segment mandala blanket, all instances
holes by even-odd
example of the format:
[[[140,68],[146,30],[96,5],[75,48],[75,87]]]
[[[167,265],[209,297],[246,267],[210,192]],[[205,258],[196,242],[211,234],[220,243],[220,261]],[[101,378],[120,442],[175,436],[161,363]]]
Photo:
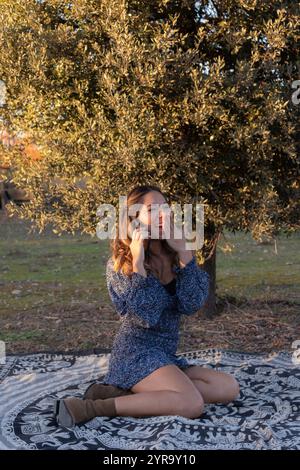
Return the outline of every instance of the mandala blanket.
[[[69,396],[81,396],[89,384],[96,379],[100,382],[107,370],[109,353],[77,354],[45,353],[17,356],[8,356],[4,365],[0,366],[0,449],[108,450],[117,449],[135,450],[144,449],[182,450],[215,449],[300,449],[300,377],[299,364],[295,364],[290,352],[280,352],[269,354],[253,354],[212,349],[182,353],[190,363],[231,373],[238,379],[241,391],[237,400],[226,405],[218,404],[206,404],[204,414],[196,419],[189,419],[176,415],[155,416],[139,418],[129,417],[98,417],[71,430],[57,426],[53,414],[53,399]]]

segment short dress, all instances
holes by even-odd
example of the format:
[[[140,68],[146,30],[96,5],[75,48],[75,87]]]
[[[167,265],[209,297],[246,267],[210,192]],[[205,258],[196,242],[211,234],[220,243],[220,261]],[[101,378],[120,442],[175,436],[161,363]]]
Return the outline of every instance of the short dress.
[[[121,326],[115,337],[109,359],[108,370],[101,383],[114,385],[120,388],[128,390],[144,378],[160,367],[171,364],[176,364],[180,369],[185,369],[191,366],[185,358],[176,355],[179,338],[180,315],[193,315],[202,307],[208,297],[210,276],[207,272],[200,268],[196,261],[195,254],[192,259],[183,267],[176,266],[172,269],[176,274],[176,278],[169,283],[164,285],[151,271],[146,277],[134,271],[130,276],[114,270],[112,256],[108,259],[106,267],[106,277],[108,292],[121,321]]]

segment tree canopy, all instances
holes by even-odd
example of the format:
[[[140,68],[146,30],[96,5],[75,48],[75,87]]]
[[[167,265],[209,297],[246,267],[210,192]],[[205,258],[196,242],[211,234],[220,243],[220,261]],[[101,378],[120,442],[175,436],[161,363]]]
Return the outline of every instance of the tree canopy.
[[[68,2],[57,0],[2,0],[0,14],[0,78],[6,85],[5,103],[0,108],[0,126],[14,135],[22,133],[39,147],[41,158],[30,161],[16,148],[1,147],[1,160],[14,166],[14,181],[34,195],[29,205],[9,209],[33,220],[41,230],[50,221],[58,232],[64,230],[94,233],[97,222],[96,209],[101,202],[117,204],[119,196],[136,184],[157,184],[175,200],[184,203],[198,202],[206,204],[205,217],[208,238],[224,229],[249,231],[258,240],[282,230],[289,232],[299,228],[299,147],[298,136],[299,107],[292,103],[292,82],[299,77],[299,9],[295,1],[230,0],[186,1],[158,0],[151,2],[116,0],[75,0]]]

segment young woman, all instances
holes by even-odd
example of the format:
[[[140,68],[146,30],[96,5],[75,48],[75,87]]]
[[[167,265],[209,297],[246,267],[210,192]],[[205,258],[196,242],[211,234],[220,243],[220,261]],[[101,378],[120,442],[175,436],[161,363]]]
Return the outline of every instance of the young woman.
[[[179,327],[181,315],[192,315],[202,307],[208,297],[209,285],[209,275],[197,265],[194,252],[185,249],[185,239],[175,239],[173,212],[169,220],[170,237],[165,237],[166,211],[158,211],[159,215],[151,226],[151,210],[154,204],[169,204],[163,192],[157,186],[140,186],[131,190],[127,196],[127,208],[137,203],[142,204],[142,210],[138,212],[135,222],[139,221],[141,226],[137,227],[124,239],[120,239],[118,234],[112,242],[112,256],[108,259],[106,271],[108,291],[122,322],[120,329],[115,338],[110,358],[108,371],[101,384],[94,384],[87,389],[83,399],[72,397],[56,401],[55,406],[57,424],[67,427],[72,427],[76,424],[83,423],[97,416],[122,416],[141,417],[159,415],[179,415],[193,419],[201,416],[205,403],[227,403],[235,399],[239,393],[239,385],[235,378],[229,374],[196,365],[190,365],[184,357],[180,358],[176,354],[179,337]],[[150,229],[157,226],[159,238],[151,239]],[[130,227],[134,217],[128,217],[126,224]],[[145,237],[145,226],[149,238]]]

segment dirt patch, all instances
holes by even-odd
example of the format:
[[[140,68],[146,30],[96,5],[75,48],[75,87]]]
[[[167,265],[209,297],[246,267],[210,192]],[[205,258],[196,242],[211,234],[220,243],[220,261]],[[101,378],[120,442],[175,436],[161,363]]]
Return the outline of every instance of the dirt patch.
[[[36,309],[11,315],[2,315],[0,319],[1,338],[6,341],[6,348],[8,353],[26,353],[43,351],[60,350],[68,351],[98,348],[107,350],[111,349],[114,337],[120,326],[120,320],[113,307],[105,302],[84,302],[72,306],[60,308],[56,305]],[[182,316],[181,335],[178,352],[207,348],[219,348],[252,352],[271,352],[281,350],[292,350],[292,342],[300,338],[300,318],[296,306],[278,304],[272,307],[266,305],[248,304],[236,306],[229,303],[223,312],[213,319],[207,319],[199,314],[190,317]]]
[[[255,301],[237,305],[228,302],[222,313],[221,313],[213,319],[207,319],[198,314],[191,317],[184,318],[182,325],[182,333],[181,350],[198,349],[212,347],[241,351],[254,352],[269,352],[283,350],[292,351],[292,342],[300,338],[300,326],[299,305],[286,302],[282,302],[274,303],[270,305],[262,302]]]

